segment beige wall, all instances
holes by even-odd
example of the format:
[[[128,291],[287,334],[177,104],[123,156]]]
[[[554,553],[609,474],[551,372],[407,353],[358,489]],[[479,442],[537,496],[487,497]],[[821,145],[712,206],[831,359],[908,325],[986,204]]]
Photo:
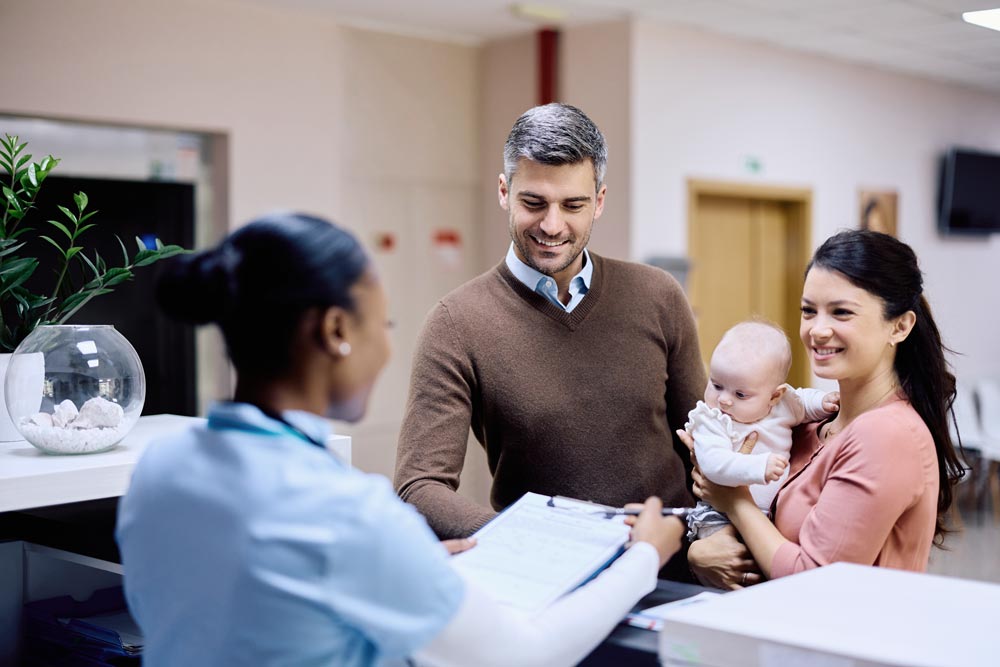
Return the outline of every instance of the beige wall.
[[[354,29],[344,29],[344,51],[350,64],[345,70],[342,170],[344,219],[362,231],[363,241],[371,247],[378,234],[392,234],[397,243],[393,251],[373,250],[373,257],[388,291],[393,322],[393,356],[372,396],[368,417],[359,424],[340,428],[355,437],[354,463],[362,469],[392,475],[401,417],[407,396],[413,348],[426,314],[442,296],[484,269],[480,262],[479,100],[480,52],[475,48]],[[463,478],[463,491],[481,497],[484,480],[489,480],[483,456]],[[432,241],[436,230],[458,231],[463,243],[455,255],[444,256]]]
[[[479,107],[481,156],[479,162],[480,194],[481,258],[485,267],[493,266],[503,258],[511,242],[507,216],[498,203],[498,176],[503,170],[503,147],[512,126],[519,116],[537,103],[537,48],[535,34],[488,42],[482,48],[480,75],[482,90]]]
[[[270,10],[242,3],[177,1],[168,4],[114,0],[75,2],[42,0],[0,3],[0,24],[5,28],[0,50],[5,67],[0,68],[0,111],[30,115],[227,133],[229,140],[231,215],[236,224],[273,207],[294,207],[326,212],[337,209],[340,140],[341,30],[336,24],[316,17]]]
[[[354,461],[363,469],[391,475],[408,380],[413,343],[426,312],[441,295],[481,271],[479,225],[481,198],[479,177],[479,49],[342,27],[313,13],[273,10],[246,3],[177,1],[168,4],[117,0],[70,2],[41,0],[31,3],[0,3],[0,23],[5,29],[0,46],[0,90],[9,91],[0,96],[0,113],[205,131],[226,135],[230,219],[220,221],[223,229],[236,226],[261,213],[278,208],[303,209],[336,218],[370,246],[377,232],[391,232],[397,239],[394,253],[372,253],[390,294],[396,351],[372,398],[370,415],[357,426],[338,425],[338,430],[354,435]],[[457,230],[463,238],[458,264],[447,264],[430,242],[435,229]],[[469,476],[468,493],[483,493],[484,462]]]
[[[632,133],[631,128],[631,28],[629,23],[622,21],[569,28],[563,31],[560,58],[560,101],[579,107],[598,125],[608,142],[609,157],[606,181],[608,191],[603,216],[595,223],[589,248],[605,256],[628,260],[630,251],[630,231],[632,223],[631,162]]]
[[[592,25],[568,28],[561,31],[559,52],[558,101],[578,106],[602,129],[609,146],[609,163],[606,181],[609,193],[604,213],[593,229],[590,246],[597,252],[610,257],[627,258],[629,254],[631,203],[630,171],[631,167],[630,24],[626,22],[606,22]],[[504,142],[515,120],[526,110],[537,104],[537,56],[536,35],[532,34],[490,42],[483,47],[482,68],[483,96],[481,107],[483,153],[481,163],[483,202],[483,257],[487,265],[499,261],[510,242],[505,214],[498,207],[496,194],[497,176],[503,169],[502,152]]]

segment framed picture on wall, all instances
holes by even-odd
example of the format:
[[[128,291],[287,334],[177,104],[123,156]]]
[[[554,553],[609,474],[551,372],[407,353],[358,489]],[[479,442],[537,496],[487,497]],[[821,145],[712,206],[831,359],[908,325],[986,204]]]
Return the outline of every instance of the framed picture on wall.
[[[868,229],[896,236],[897,228],[898,194],[894,191],[884,191],[860,190],[860,208],[859,225],[861,229]]]

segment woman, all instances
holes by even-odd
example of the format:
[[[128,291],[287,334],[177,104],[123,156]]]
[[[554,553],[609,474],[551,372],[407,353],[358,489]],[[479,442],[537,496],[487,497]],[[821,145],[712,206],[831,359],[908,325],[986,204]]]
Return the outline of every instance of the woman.
[[[839,561],[925,571],[932,544],[944,538],[944,516],[952,501],[952,487],[964,471],[949,434],[947,417],[955,391],[954,376],[948,371],[940,335],[922,291],[922,275],[911,247],[886,234],[856,229],[832,236],[817,250],[808,267],[803,291],[800,336],[810,355],[816,376],[838,381],[842,406],[832,420],[797,427],[790,462],[790,476],[773,502],[773,524],[756,508],[746,487],[727,488],[714,485],[696,470],[694,493],[727,514],[746,547],[730,532],[693,544],[688,556],[694,570],[705,583],[735,588],[756,582]]]
[[[238,229],[217,248],[176,260],[158,286],[158,299],[168,314],[185,321],[219,323],[238,377],[234,401],[213,406],[207,424],[151,445],[138,464],[120,508],[118,530],[128,603],[145,636],[144,665],[374,665],[414,655],[433,664],[573,664],[593,649],[638,599],[655,587],[656,571],[679,547],[682,523],[659,517],[660,501],[650,498],[632,527],[635,545],[597,579],[564,598],[530,622],[505,610],[449,567],[446,550],[415,511],[397,499],[386,479],[353,470],[324,450],[329,427],[322,416],[353,421],[363,416],[369,394],[389,355],[386,297],[365,253],[350,234],[322,220],[302,215],[275,215]]]

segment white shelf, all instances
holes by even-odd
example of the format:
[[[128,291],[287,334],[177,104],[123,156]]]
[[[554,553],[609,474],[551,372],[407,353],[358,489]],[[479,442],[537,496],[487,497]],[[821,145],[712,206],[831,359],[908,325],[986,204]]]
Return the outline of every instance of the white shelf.
[[[120,444],[108,452],[62,456],[43,453],[25,441],[0,443],[0,512],[20,510],[74,502],[121,496],[127,490],[133,468],[147,445],[151,440],[194,424],[204,423],[204,419],[171,415],[142,416],[133,429]]]
[[[119,445],[109,451],[93,454],[65,455],[51,455],[38,450],[25,441],[0,443],[0,512],[14,511],[61,504],[122,496],[127,490],[134,466],[150,441],[193,425],[204,423],[205,419],[172,415],[151,415],[140,418],[134,428]],[[351,460],[351,440],[350,436],[330,435],[326,445],[348,464]]]

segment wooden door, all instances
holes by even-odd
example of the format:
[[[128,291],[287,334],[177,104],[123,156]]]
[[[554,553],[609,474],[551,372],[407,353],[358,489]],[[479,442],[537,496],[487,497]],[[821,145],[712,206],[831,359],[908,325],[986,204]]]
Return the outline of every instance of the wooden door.
[[[725,331],[737,322],[757,316],[781,326],[789,337],[793,353],[793,362],[788,381],[796,386],[808,386],[811,377],[805,352],[798,338],[799,308],[804,269],[808,258],[807,200],[789,200],[787,193],[755,193],[744,188],[705,187],[692,184],[689,252],[692,264],[690,279],[690,298],[698,323],[699,341],[706,366],[716,345]]]

